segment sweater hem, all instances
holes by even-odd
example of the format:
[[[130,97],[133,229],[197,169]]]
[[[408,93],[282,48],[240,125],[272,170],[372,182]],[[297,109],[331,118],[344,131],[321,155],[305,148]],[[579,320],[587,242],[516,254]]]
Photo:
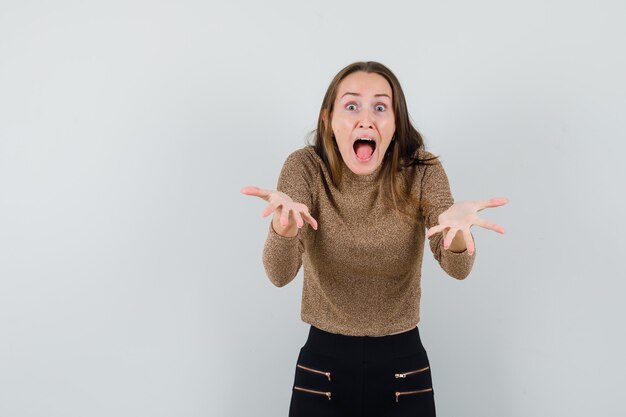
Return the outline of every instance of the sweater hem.
[[[320,322],[312,318],[305,315],[301,315],[301,320],[306,323],[324,331],[331,333],[339,334],[347,336],[362,336],[377,337],[388,336],[394,333],[411,330],[418,325],[420,320],[419,315],[416,321],[404,322],[388,328],[372,330],[356,329],[354,327],[336,326],[329,326],[325,323]]]

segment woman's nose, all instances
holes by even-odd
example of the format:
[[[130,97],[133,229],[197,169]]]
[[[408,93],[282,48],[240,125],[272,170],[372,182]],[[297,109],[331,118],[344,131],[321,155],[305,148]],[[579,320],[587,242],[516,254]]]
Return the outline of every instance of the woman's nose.
[[[367,112],[363,112],[363,114],[359,121],[359,128],[373,128],[373,124],[371,115]]]

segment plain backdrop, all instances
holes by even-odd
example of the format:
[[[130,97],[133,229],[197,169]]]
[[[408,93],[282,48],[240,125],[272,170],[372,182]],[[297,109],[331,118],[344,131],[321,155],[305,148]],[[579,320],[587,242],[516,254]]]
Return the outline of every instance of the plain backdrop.
[[[286,155],[305,145],[306,134],[315,127],[322,98],[333,75],[356,60],[378,60],[394,71],[403,85],[413,123],[425,138],[427,149],[441,156],[456,201],[508,196],[510,204],[480,213],[507,228],[505,236],[474,226],[478,255],[471,275],[462,282],[445,275],[427,247],[422,274],[421,336],[430,358],[438,417],[624,416],[623,390],[626,386],[624,318],[624,259],[626,64],[626,2],[569,0],[396,2],[288,1],[0,1],[0,415],[4,417],[197,416],[287,416],[298,349],[304,344],[309,326],[300,320],[302,272],[287,287],[273,287],[260,261],[270,219],[260,217],[266,202],[238,192],[246,184],[274,188]]]

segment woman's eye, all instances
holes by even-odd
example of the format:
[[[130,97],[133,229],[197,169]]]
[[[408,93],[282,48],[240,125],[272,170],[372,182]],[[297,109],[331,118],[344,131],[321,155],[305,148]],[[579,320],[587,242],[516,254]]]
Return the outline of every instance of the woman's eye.
[[[376,109],[379,111],[383,111],[387,108],[385,107],[387,106],[380,104],[376,106]]]
[[[346,104],[346,109],[349,110],[354,110],[356,109],[356,105],[354,104],[348,104],[347,106]]]

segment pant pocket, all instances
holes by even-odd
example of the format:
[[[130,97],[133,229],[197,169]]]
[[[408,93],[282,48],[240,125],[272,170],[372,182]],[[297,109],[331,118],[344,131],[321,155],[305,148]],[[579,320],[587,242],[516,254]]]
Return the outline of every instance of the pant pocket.
[[[397,403],[416,400],[422,397],[432,397],[433,393],[433,389],[430,365],[425,354],[421,353],[401,358],[396,358],[390,371],[390,378],[393,378],[393,382],[395,401]]]
[[[333,372],[334,364],[332,358],[311,352],[302,348],[298,357],[296,365],[294,383],[294,389],[314,395],[324,395],[328,400],[332,400],[333,390]]]
[[[335,366],[332,358],[317,354],[301,349],[295,368],[295,373],[289,412],[289,417],[339,416],[336,398],[336,386],[334,378],[334,370]]]

